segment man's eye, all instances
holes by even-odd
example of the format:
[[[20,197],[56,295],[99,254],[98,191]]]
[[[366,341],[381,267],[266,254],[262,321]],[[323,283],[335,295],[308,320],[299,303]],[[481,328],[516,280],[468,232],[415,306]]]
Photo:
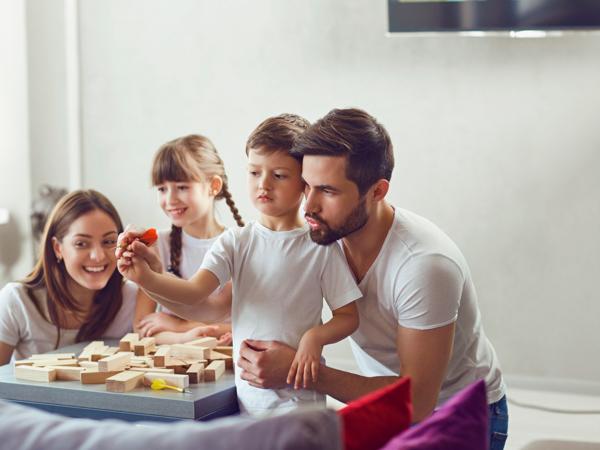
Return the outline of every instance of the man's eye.
[[[286,175],[282,174],[274,174],[275,178],[280,179],[286,179],[287,177]]]

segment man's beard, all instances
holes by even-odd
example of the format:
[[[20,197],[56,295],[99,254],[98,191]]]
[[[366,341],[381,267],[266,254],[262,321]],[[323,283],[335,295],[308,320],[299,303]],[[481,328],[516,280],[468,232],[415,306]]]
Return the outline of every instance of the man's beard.
[[[321,227],[316,230],[310,230],[310,236],[313,241],[320,245],[329,245],[338,240],[362,228],[368,220],[368,216],[365,204],[365,199],[364,197],[360,199],[359,204],[351,211],[342,225],[336,229],[331,228],[329,225],[316,214],[306,213],[306,216],[320,223]]]

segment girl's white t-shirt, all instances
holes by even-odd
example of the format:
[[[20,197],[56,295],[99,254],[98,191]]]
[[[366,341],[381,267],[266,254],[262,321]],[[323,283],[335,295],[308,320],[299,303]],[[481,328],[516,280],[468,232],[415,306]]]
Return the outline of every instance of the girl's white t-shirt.
[[[182,230],[182,247],[179,271],[183,279],[189,279],[195,274],[200,267],[206,254],[218,237],[203,239],[193,237]],[[160,258],[164,271],[167,271],[170,264],[170,229],[158,231],[157,246]],[[157,310],[168,314],[177,315],[162,305],[157,304]]]
[[[202,268],[211,271],[222,285],[231,279],[233,286],[232,315],[234,360],[238,359],[240,344],[244,339],[277,340],[297,348],[301,338],[308,329],[320,324],[324,298],[332,311],[360,298],[361,294],[341,250],[337,245],[323,246],[315,244],[311,239],[307,227],[286,231],[273,231],[256,222],[251,222],[243,228],[225,231],[214,244],[202,263]],[[238,401],[243,412],[254,414],[262,414],[274,409],[287,410],[308,404],[324,403],[324,396],[312,390],[295,390],[290,388],[273,390],[254,388],[240,378],[240,372],[236,369],[236,385]]]
[[[42,316],[28,295],[25,287],[22,283],[10,282],[0,292],[0,341],[15,347],[13,356],[15,360],[27,358],[33,354],[45,353],[55,349],[57,333],[56,326]],[[132,325],[136,301],[137,285],[131,282],[125,282],[122,288],[123,300],[122,305],[115,318],[105,332],[103,338],[108,339],[119,339],[132,330]],[[70,345],[74,344],[79,329],[61,329],[59,347]],[[39,289],[34,292],[41,305],[46,305],[46,289]]]

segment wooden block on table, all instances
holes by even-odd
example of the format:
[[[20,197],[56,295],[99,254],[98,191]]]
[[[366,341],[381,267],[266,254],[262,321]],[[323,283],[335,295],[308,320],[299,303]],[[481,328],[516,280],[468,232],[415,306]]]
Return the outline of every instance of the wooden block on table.
[[[166,368],[159,368],[149,367],[145,368],[133,367],[128,370],[132,371],[141,372],[147,373],[145,372],[161,373],[170,374],[174,374],[174,369]]]
[[[15,366],[14,370],[14,374],[15,378],[23,380],[45,382],[50,382],[56,380],[56,370],[43,367],[21,366]]]
[[[81,373],[86,370],[84,367],[59,366],[47,366],[48,369],[54,369],[56,372],[56,380],[69,381],[80,381],[81,377]]]
[[[216,346],[213,350],[217,351],[217,352],[231,356],[233,355],[233,347],[231,346]]]
[[[79,361],[79,366],[90,370],[97,371],[98,371],[98,362],[84,361]]]
[[[233,360],[232,356],[227,355],[213,350],[212,349],[209,355],[209,360],[213,361],[216,360],[221,360],[225,361],[225,365],[226,369],[231,370],[233,370]]]
[[[137,342],[133,344],[134,350],[136,356],[144,356],[149,354],[150,352],[155,350],[155,338],[151,337],[146,337]]]
[[[143,373],[144,384],[149,385],[151,384],[153,380],[159,378],[164,380],[168,385],[178,387],[184,389],[189,386],[189,379],[188,375],[182,374],[172,374],[149,372],[145,372],[147,373]]]
[[[133,347],[135,343],[136,343],[140,340],[139,338],[139,334],[137,333],[127,333],[119,342],[119,350],[125,352],[129,351],[133,351]]]
[[[112,371],[102,372],[88,369],[80,373],[80,380],[82,384],[104,384],[107,378],[109,378],[117,374],[121,373],[121,371]]]
[[[186,342],[185,345],[190,345],[199,346],[211,349],[217,346],[218,342],[216,338],[212,337],[204,337],[188,342]]]
[[[109,356],[98,361],[98,367],[99,371],[114,371],[125,370],[131,359],[134,353],[131,352],[119,352],[114,355]]]
[[[92,354],[104,354],[109,348],[108,346],[104,345],[103,341],[93,341],[85,347],[77,359],[85,359],[89,360]]]
[[[15,367],[20,366],[32,366],[34,362],[33,360],[25,359],[23,360],[16,360],[14,363]]]
[[[107,391],[112,392],[117,392],[121,393],[130,391],[134,389],[141,384],[145,374],[141,372],[124,371],[106,379],[106,387]]]
[[[204,381],[204,371],[205,365],[202,363],[191,364],[186,373],[188,375],[190,384],[196,384]]]
[[[170,351],[170,346],[162,346],[158,347],[158,348],[154,354],[153,359],[153,363],[155,367],[164,367],[165,365],[165,360],[168,355],[169,355]]]
[[[198,360],[207,359],[210,349],[208,348],[194,345],[184,344],[175,344],[171,346],[170,355],[176,357],[187,359],[194,359]]]
[[[204,370],[204,381],[215,381],[219,379],[221,375],[225,372],[225,361],[221,360],[215,360],[210,363]]]
[[[29,357],[30,361],[31,359],[38,360],[43,360],[58,359],[56,360],[65,359],[74,359],[76,354],[72,353],[46,353],[44,354],[34,354]]]
[[[33,361],[33,366],[38,367],[51,366],[49,365],[56,366],[78,366],[80,362],[76,359],[38,359]]]

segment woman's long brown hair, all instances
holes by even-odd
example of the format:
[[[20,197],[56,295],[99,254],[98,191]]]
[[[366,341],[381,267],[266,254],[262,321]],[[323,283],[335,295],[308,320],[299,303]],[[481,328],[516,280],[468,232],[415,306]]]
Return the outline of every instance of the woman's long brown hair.
[[[85,313],[67,287],[69,277],[64,264],[58,263],[51,240],[55,237],[60,243],[68,231],[72,223],[80,217],[96,210],[106,213],[115,223],[119,234],[123,231],[122,222],[114,206],[105,196],[95,190],[79,190],[70,193],[63,197],[54,208],[47,221],[40,245],[39,256],[32,272],[24,279],[20,281],[25,287],[31,300],[39,312],[43,311],[34,291],[38,289],[45,289],[47,293],[47,304],[50,322],[57,326],[57,335],[55,349],[60,343],[61,325],[66,322],[62,312],[65,310]],[[101,337],[116,316],[122,305],[122,275],[115,269],[106,286],[95,294],[92,306],[76,337],[77,342],[97,339]]]

